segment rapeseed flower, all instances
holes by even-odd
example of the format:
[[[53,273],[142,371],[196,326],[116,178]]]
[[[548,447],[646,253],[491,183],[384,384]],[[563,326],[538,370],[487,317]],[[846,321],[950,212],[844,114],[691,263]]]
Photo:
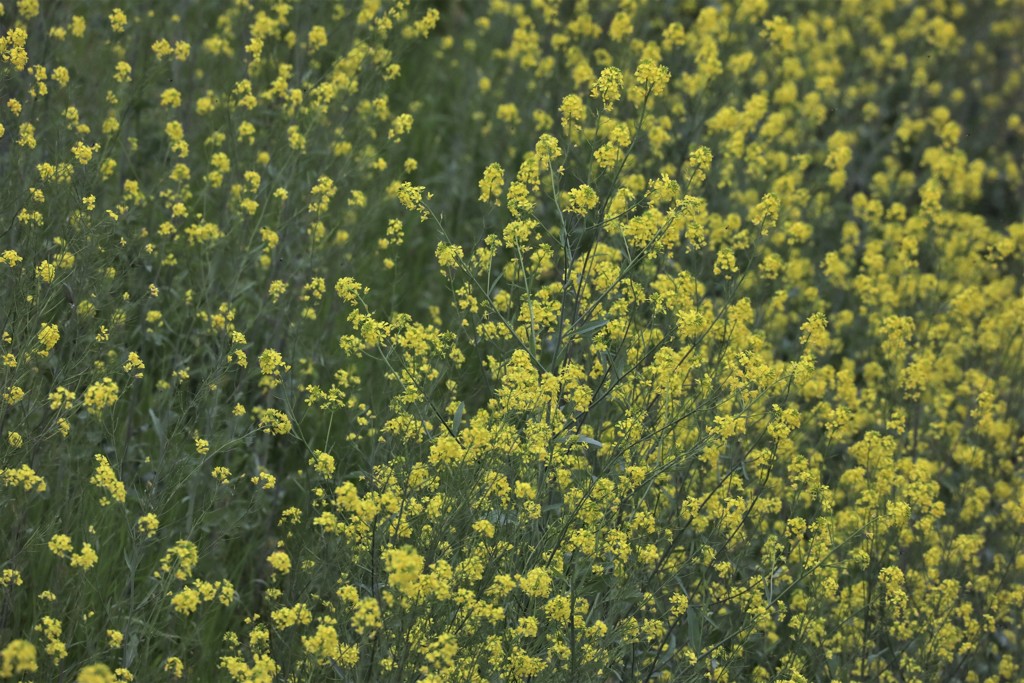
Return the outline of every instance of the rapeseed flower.
[[[430,8],[400,0],[347,3],[194,3],[180,13],[21,0],[7,4],[0,36],[0,156],[12,229],[0,233],[0,283],[8,313],[0,333],[0,517],[16,521],[0,530],[0,587],[7,610],[0,679],[391,680],[807,680],[1014,679],[1024,663],[1018,637],[1024,569],[1016,541],[1024,516],[1017,464],[1021,454],[1021,217],[1020,0],[805,4],[752,0],[683,4],[670,14],[661,3],[497,1]],[[121,647],[132,671],[104,663]]]

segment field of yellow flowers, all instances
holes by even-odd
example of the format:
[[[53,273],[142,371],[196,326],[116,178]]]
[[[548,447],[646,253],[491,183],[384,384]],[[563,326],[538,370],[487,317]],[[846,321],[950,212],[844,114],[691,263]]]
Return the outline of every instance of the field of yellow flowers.
[[[153,0],[3,0],[0,24],[0,680],[73,683],[403,681],[447,682],[777,681],[998,682],[1024,677],[1024,0]]]

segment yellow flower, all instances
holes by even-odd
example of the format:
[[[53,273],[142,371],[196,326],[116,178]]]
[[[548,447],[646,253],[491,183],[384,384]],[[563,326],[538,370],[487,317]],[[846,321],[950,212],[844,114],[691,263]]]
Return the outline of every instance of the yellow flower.
[[[98,454],[94,456],[98,464],[94,473],[90,479],[90,483],[99,488],[103,489],[110,497],[104,496],[100,499],[100,504],[104,506],[110,504],[110,498],[120,503],[124,503],[126,499],[126,491],[124,483],[119,480],[116,474],[105,456]]]
[[[171,605],[178,614],[188,615],[195,613],[201,601],[201,596],[198,590],[193,587],[186,586],[172,596]]]
[[[292,568],[291,560],[287,553],[279,550],[272,553],[267,557],[268,563],[273,567],[275,571],[281,574],[288,574]]]
[[[283,607],[273,611],[271,617],[276,627],[281,630],[298,625],[307,625],[312,622],[312,613],[306,603],[299,603],[289,607]]]
[[[134,373],[134,378],[142,378],[144,373],[140,372],[146,368],[145,364],[136,352],[129,352],[127,362],[122,367],[126,373]]]
[[[678,617],[682,617],[687,611],[689,604],[687,596],[681,593],[674,593],[670,598],[670,602],[672,606],[671,609],[672,614]]]
[[[273,349],[266,349],[259,355],[259,362],[261,371],[263,375],[273,376],[279,375],[282,369],[286,371],[290,369],[290,366],[286,365],[280,353]]]
[[[27,465],[21,465],[15,468],[8,467],[0,470],[0,483],[10,488],[21,488],[27,492],[36,492],[38,495],[46,491],[46,480],[37,474],[36,471]],[[68,542],[70,545],[71,541],[69,538]]]
[[[499,105],[498,106],[495,115],[496,119],[512,126],[519,124],[522,121],[517,106],[513,103],[504,103]]]
[[[22,674],[33,674],[39,669],[36,660],[36,648],[31,642],[16,638],[6,645],[0,653],[0,679],[12,678],[16,676],[20,679]]]
[[[328,43],[327,31],[322,25],[314,25],[309,31],[307,35],[307,48],[310,53],[314,53],[321,48],[325,47]]]
[[[439,265],[443,268],[448,268],[457,266],[459,262],[463,257],[463,251],[462,246],[442,243],[439,243],[435,251],[435,255]]]
[[[270,433],[278,435],[284,435],[289,433],[292,429],[292,425],[291,421],[285,413],[275,409],[264,409],[254,408],[254,412],[258,411],[258,426],[266,433]]]
[[[52,553],[60,557],[67,557],[73,550],[72,542],[70,537],[64,534],[53,535],[48,543],[48,546]]]
[[[484,202],[489,202],[493,198],[497,206],[504,189],[504,172],[501,166],[496,163],[491,163],[485,170],[483,176],[479,182],[480,194],[479,201]]]
[[[353,645],[341,645],[335,626],[329,623],[321,623],[317,628],[313,636],[302,636],[302,643],[307,653],[314,656],[317,660],[322,662],[331,661],[342,667],[353,667],[358,661],[358,648]]]
[[[152,538],[156,533],[159,527],[160,522],[156,514],[152,513],[149,513],[138,518],[135,526],[140,533],[148,538]]]
[[[71,151],[76,160],[82,165],[86,165],[90,162],[94,155],[99,149],[99,143],[89,146],[79,140],[72,146]]]
[[[112,30],[116,33],[124,32],[125,28],[126,28],[128,19],[124,12],[119,8],[115,8],[108,17]]]
[[[404,546],[399,549],[393,549],[385,552],[384,557],[389,584],[398,591],[408,596],[414,595],[418,589],[417,582],[423,570],[424,560],[412,546]]]
[[[664,94],[671,77],[669,70],[664,66],[657,63],[649,59],[643,59],[637,67],[634,74],[637,84],[646,89],[655,96]]]
[[[173,49],[168,40],[162,38],[151,44],[151,49],[157,57],[158,60],[173,54]]]
[[[35,274],[37,278],[45,283],[51,283],[55,277],[56,271],[56,267],[46,260],[45,260],[35,267]]]
[[[525,576],[519,576],[518,581],[520,588],[528,595],[532,597],[545,598],[550,594],[552,587],[552,579],[545,569],[539,567],[535,567],[528,572]]]
[[[408,210],[413,211],[418,210],[422,210],[423,186],[415,186],[408,182],[403,182],[397,187],[396,195],[401,205]]]
[[[181,679],[184,674],[184,665],[181,659],[172,655],[165,660],[162,667],[163,671],[169,674],[176,679]]]
[[[39,7],[39,0],[18,0],[17,5],[17,9],[21,19],[26,20],[26,21],[38,16],[40,10]]]
[[[762,199],[752,210],[750,216],[751,222],[760,227],[762,235],[767,235],[777,224],[779,217],[780,203],[777,197],[773,194],[765,194]]]
[[[165,552],[160,563],[160,571],[154,573],[156,579],[173,571],[175,578],[181,580],[188,580],[198,562],[198,550],[194,543],[184,540],[177,540],[174,545]]]
[[[31,150],[35,150],[36,146],[36,127],[27,122],[17,126],[17,146],[27,147]]]
[[[250,482],[255,486],[257,486],[265,490],[272,490],[276,485],[277,481],[274,475],[265,471],[261,471],[259,474],[250,478]]]
[[[351,277],[343,277],[338,279],[335,285],[335,291],[338,297],[350,304],[354,305],[358,303],[360,294],[367,290]]]
[[[613,104],[621,98],[621,90],[623,83],[623,74],[617,67],[606,67],[601,72],[600,76],[594,84],[590,93],[591,97],[597,98],[601,98],[603,105],[606,110],[611,108]]]
[[[63,632],[63,627],[60,620],[49,616],[43,616],[39,623],[33,629],[41,633],[47,638],[47,644],[45,650],[47,654],[51,655],[53,663],[58,665],[67,655],[67,647],[60,639]]]
[[[482,519],[475,522],[472,526],[473,530],[487,538],[494,538],[495,528],[493,523],[486,519]]]
[[[313,467],[316,472],[325,477],[331,477],[335,470],[335,459],[329,454],[318,450],[314,450],[314,457],[309,459],[309,464]]]
[[[88,570],[95,566],[98,561],[98,555],[89,543],[83,543],[79,552],[72,555],[70,563],[71,567],[79,567],[84,570]]]
[[[585,184],[569,190],[569,204],[567,210],[580,215],[586,215],[589,211],[597,206],[599,198],[595,191],[589,186]]]
[[[167,88],[161,93],[160,100],[160,105],[164,107],[175,108],[181,106],[182,100],[181,92],[175,88]]]
[[[10,249],[6,249],[0,256],[0,262],[12,268],[16,267],[23,259],[18,253],[17,251]]]
[[[724,248],[716,255],[716,259],[713,268],[714,275],[724,274],[725,279],[731,279],[732,275],[740,271],[736,260],[734,251],[730,248]]]
[[[578,95],[572,94],[564,97],[560,106],[559,111],[561,115],[561,124],[565,133],[570,136],[579,129],[586,116],[586,110],[582,98]]]
[[[232,474],[229,468],[222,466],[217,466],[211,471],[211,475],[222,484],[226,485],[229,484]]]
[[[81,668],[76,678],[76,683],[119,683],[114,673],[106,664],[98,663]]]
[[[119,395],[119,387],[113,380],[108,377],[104,377],[103,379],[94,383],[87,388],[83,398],[83,402],[87,410],[90,414],[98,416],[107,408],[113,405],[117,402]]]
[[[115,66],[114,80],[120,83],[125,83],[131,81],[132,68],[130,64],[122,60],[118,62]]]
[[[414,122],[413,116],[407,113],[403,113],[393,119],[388,132],[388,139],[396,142],[400,142],[403,136],[411,130]]]

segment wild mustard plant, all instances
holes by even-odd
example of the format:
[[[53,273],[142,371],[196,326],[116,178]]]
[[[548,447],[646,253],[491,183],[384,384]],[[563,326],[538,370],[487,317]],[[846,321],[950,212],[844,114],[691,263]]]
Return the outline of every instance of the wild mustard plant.
[[[1024,122],[1018,109],[1024,95],[1024,4],[1019,0],[890,0],[868,3],[569,1],[430,3],[409,0],[243,1],[143,7],[19,0],[0,3],[0,553],[0,679],[107,683],[137,680],[638,681],[1010,681],[1022,676],[1024,385]]]

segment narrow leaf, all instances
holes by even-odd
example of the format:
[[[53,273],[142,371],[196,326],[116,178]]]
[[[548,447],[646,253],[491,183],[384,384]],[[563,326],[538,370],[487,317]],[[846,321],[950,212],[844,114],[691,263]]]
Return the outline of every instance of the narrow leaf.
[[[688,632],[690,644],[690,648],[697,653],[701,653],[702,643],[702,638],[701,625],[698,619],[694,608],[690,607],[687,611],[686,618],[688,628]]]
[[[453,423],[453,428],[452,430],[454,435],[457,436],[459,432],[464,411],[465,407],[464,402],[460,402],[456,409],[454,416]]]
[[[581,336],[601,329],[609,323],[609,319],[600,319],[602,320],[593,321],[576,329],[573,334]]]

